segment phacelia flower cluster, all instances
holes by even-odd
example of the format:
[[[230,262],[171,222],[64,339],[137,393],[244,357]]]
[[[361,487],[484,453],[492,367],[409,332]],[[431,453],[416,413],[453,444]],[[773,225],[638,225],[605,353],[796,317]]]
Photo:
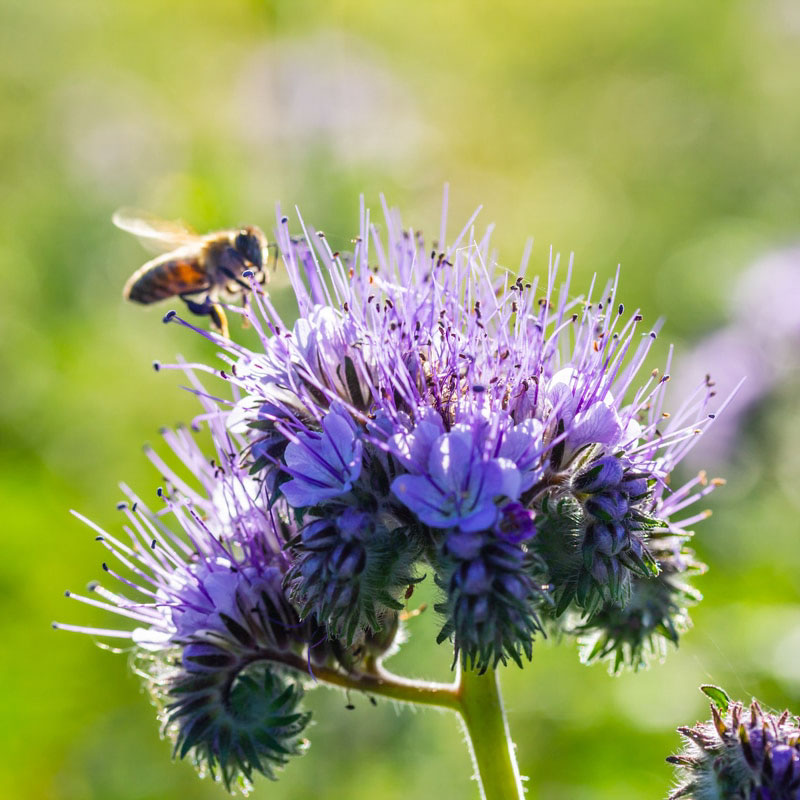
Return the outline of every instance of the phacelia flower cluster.
[[[618,302],[617,280],[579,296],[557,281],[558,259],[552,260],[543,284],[500,268],[490,256],[489,233],[476,241],[471,221],[448,245],[444,217],[436,241],[405,228],[387,208],[378,227],[364,208],[352,253],[333,252],[325,236],[303,225],[303,237],[291,236],[288,217],[277,218],[277,245],[298,308],[295,322],[282,320],[270,297],[248,272],[252,290],[240,313],[259,338],[255,350],[198,329],[171,311],[165,318],[196,330],[222,348],[223,368],[181,364],[204,408],[192,427],[207,426],[216,451],[210,459],[184,428],[164,435],[191,477],[178,475],[155,453],[149,454],[165,479],[164,509],[151,513],[132,494],[126,507],[128,544],[100,531],[100,538],[120,563],[121,594],[98,586],[83,600],[134,620],[135,630],[76,629],[130,639],[175,748],[228,785],[246,788],[254,770],[270,774],[291,755],[301,752],[307,715],[298,708],[303,686],[316,666],[353,674],[368,670],[391,649],[413,586],[429,575],[438,589],[439,643],[452,643],[454,664],[480,671],[531,658],[535,640],[551,629],[579,636],[584,660],[608,659],[613,669],[642,666],[689,625],[687,607],[699,598],[686,579],[701,568],[686,545],[693,524],[707,515],[688,510],[718,484],[702,475],[681,487],[670,486],[671,472],[713,418],[711,381],[667,410],[668,372],[644,371],[657,331]],[[224,380],[230,387],[214,398],[196,377],[204,371]]]
[[[278,242],[297,302],[299,320],[288,325],[254,283],[253,303],[241,311],[262,339],[257,352],[227,343],[225,376],[241,396],[226,420],[229,428],[248,439],[253,478],[268,486],[272,512],[296,529],[288,547],[293,561],[286,587],[295,606],[349,647],[395,618],[409,585],[430,572],[440,590],[441,641],[450,640],[463,666],[480,670],[530,657],[534,640],[551,624],[595,641],[585,653],[611,658],[613,666],[639,666],[688,625],[687,607],[697,597],[684,578],[700,568],[685,545],[691,526],[705,514],[680,514],[718,484],[702,476],[677,490],[669,487],[670,473],[714,417],[708,406],[715,393],[709,380],[671,414],[664,405],[669,374],[652,371],[639,378],[658,331],[644,326],[641,313],[628,314],[617,298],[617,282],[578,298],[556,280],[558,263],[551,263],[544,286],[503,270],[490,260],[488,234],[476,242],[469,224],[450,246],[430,244],[386,209],[381,233],[364,210],[353,254],[333,253],[324,235],[305,229],[305,238],[293,239],[286,216],[277,219]]]
[[[719,687],[707,686],[702,689],[712,700],[710,721],[679,729],[686,742],[684,753],[666,759],[677,766],[680,785],[671,796],[672,800],[800,800],[800,719],[785,711],[781,715],[765,712],[756,700],[747,709],[741,702],[733,702]]]

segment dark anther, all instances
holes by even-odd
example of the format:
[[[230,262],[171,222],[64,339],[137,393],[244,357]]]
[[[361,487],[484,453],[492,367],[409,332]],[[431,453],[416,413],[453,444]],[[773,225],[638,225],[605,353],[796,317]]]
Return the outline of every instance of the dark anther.
[[[176,316],[177,312],[173,309],[171,309],[164,315],[163,320],[164,324],[169,322]]]

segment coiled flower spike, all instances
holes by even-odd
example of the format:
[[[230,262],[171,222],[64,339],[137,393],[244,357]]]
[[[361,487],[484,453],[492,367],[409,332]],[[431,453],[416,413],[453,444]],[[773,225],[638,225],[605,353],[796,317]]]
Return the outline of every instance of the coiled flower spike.
[[[133,643],[135,668],[144,679],[158,711],[163,733],[173,741],[176,757],[190,757],[200,773],[221,781],[228,790],[250,791],[254,771],[274,779],[276,769],[307,748],[302,735],[311,715],[300,710],[302,682],[265,660],[265,656],[302,659],[311,633],[285,598],[282,585],[288,563],[282,552],[281,532],[273,526],[264,506],[259,503],[260,484],[251,481],[230,455],[237,443],[217,423],[211,422],[218,447],[215,460],[205,458],[186,429],[162,432],[168,443],[204,489],[194,490],[152,450],[149,455],[167,481],[168,490],[158,489],[166,507],[161,515],[150,511],[134,493],[123,487],[130,500],[117,506],[126,516],[127,543],[77,516],[98,532],[97,539],[119,563],[118,569],[105,563],[103,569],[123,586],[120,592],[91,582],[88,595],[67,594],[80,602],[107,609],[138,624],[134,629],[98,629],[61,624],[57,627]]]

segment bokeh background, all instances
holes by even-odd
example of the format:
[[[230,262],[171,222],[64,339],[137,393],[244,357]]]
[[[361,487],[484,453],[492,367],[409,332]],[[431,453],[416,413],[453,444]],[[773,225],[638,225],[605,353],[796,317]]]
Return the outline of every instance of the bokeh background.
[[[276,203],[300,210],[342,248],[356,230],[359,193],[375,208],[382,191],[414,227],[436,230],[443,184],[449,181],[451,229],[483,203],[482,223],[496,222],[500,262],[516,267],[528,235],[536,237],[531,270],[545,270],[551,244],[566,256],[575,251],[575,291],[621,266],[625,304],[668,319],[654,367],[675,342],[675,388],[711,372],[727,387],[745,372],[750,380],[708,444],[701,443],[685,473],[706,464],[729,484],[708,499],[715,515],[697,529],[696,548],[712,569],[698,583],[706,596],[680,649],[644,674],[610,678],[602,666],[582,667],[571,642],[538,645],[532,665],[503,673],[511,726],[532,800],[663,798],[672,780],[663,758],[679,746],[674,727],[706,715],[698,683],[718,682],[734,695],[800,711],[800,402],[797,364],[800,337],[800,202],[800,6],[793,0],[455,2],[326,0],[0,1],[0,360],[2,556],[0,560],[0,796],[36,800],[211,800],[225,792],[169,758],[149,705],[124,657],[97,649],[89,638],[51,631],[51,619],[104,625],[108,619],[62,597],[101,573],[102,550],[67,510],[75,507],[107,527],[117,526],[118,479],[127,481],[148,497],[159,481],[139,449],[164,425],[191,418],[197,407],[170,373],[153,373],[151,360],[211,356],[197,338],[159,322],[164,310],[124,306],[119,293],[125,279],[146,257],[135,241],[110,226],[111,211],[123,204],[190,221],[201,231],[248,221],[272,229]],[[316,719],[310,753],[293,762],[276,785],[261,781],[254,798],[353,800],[478,797],[455,718],[379,706],[320,690],[308,697]],[[447,652],[431,643],[437,620],[428,612],[410,624],[413,641],[391,664],[398,672],[444,679],[448,674]],[[278,275],[274,296],[289,302]]]

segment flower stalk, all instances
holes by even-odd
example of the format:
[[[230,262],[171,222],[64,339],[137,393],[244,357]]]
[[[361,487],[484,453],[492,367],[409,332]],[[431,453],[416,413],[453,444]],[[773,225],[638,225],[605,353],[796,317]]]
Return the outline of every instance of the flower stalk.
[[[462,720],[480,794],[481,800],[511,800],[524,798],[524,791],[503,703],[497,671],[492,669],[482,673],[458,668],[455,682],[449,684],[412,680],[393,674],[376,664],[371,672],[347,675],[337,670],[323,667],[314,669],[314,676],[317,680],[337,687],[388,698],[399,702],[436,707],[456,712]],[[293,657],[290,664],[284,654],[273,654],[285,664],[301,668],[300,659]]]
[[[457,668],[456,678],[451,684],[410,679],[389,672],[378,661],[367,664],[367,671],[347,674],[338,669],[322,666],[313,667],[313,680],[338,688],[387,698],[399,702],[438,708],[456,712],[462,720],[480,794],[481,800],[511,800],[525,797],[502,698],[497,670],[488,670],[484,673]],[[308,670],[304,660],[296,654],[266,651],[260,654],[260,659],[290,667],[302,672]]]
[[[497,670],[491,669],[483,673],[465,670],[461,672],[458,692],[459,704],[458,710],[463,720],[482,800],[522,800],[524,792],[502,699]]]

